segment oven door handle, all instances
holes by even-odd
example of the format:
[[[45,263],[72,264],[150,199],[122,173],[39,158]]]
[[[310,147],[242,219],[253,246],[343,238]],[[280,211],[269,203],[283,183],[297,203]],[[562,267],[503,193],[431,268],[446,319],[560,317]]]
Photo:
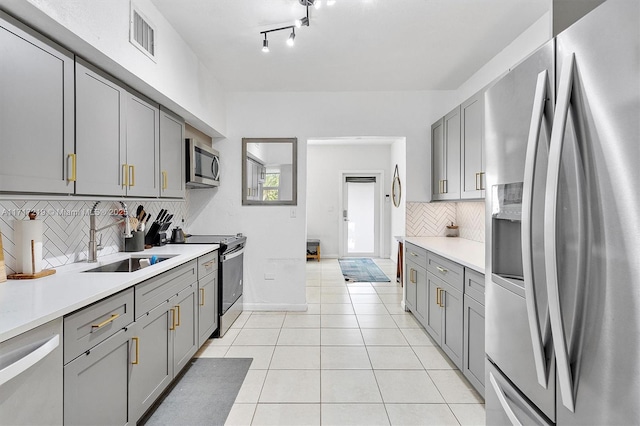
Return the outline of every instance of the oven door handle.
[[[240,249],[232,251],[227,254],[223,254],[222,257],[222,262],[224,262],[230,260],[239,256],[243,255],[244,251],[244,247],[240,248]]]

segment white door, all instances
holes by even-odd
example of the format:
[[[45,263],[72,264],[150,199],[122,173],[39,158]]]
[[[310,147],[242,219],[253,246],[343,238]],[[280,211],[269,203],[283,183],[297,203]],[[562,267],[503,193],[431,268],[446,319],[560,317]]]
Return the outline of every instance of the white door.
[[[380,196],[379,191],[380,177],[373,174],[362,175],[344,174],[343,179],[343,248],[342,253],[344,257],[379,257],[380,209]]]

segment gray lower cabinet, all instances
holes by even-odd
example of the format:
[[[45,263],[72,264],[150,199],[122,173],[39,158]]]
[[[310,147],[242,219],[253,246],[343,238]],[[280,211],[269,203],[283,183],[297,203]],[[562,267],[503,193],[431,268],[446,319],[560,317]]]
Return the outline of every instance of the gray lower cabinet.
[[[135,340],[134,345],[135,358],[132,362],[129,384],[129,400],[130,408],[129,415],[132,421],[136,422],[153,404],[173,379],[173,333],[172,329],[175,322],[174,311],[169,309],[169,301],[165,301],[159,306],[140,317],[136,321],[134,329]]]
[[[218,279],[217,272],[208,275],[198,281],[199,289],[198,299],[199,327],[199,347],[205,343],[218,327]]]
[[[425,328],[437,343],[441,342],[442,328],[442,321],[443,321],[440,301],[441,281],[430,272],[427,272],[427,313],[424,324]]]
[[[407,263],[407,302],[410,303],[410,307],[411,311],[420,323],[424,324],[427,313],[427,304],[428,300],[427,295],[427,273],[424,267],[408,260]],[[413,300],[409,300],[411,296]]]
[[[41,193],[69,194],[74,192],[73,174],[74,154],[74,54],[54,43],[0,11],[0,142],[0,192]]]
[[[186,288],[180,291],[180,293],[170,301],[175,311],[175,321],[173,343],[173,352],[174,362],[173,371],[175,376],[186,365],[199,348],[198,319],[197,283],[195,280]]]
[[[485,307],[481,304],[466,294],[464,297],[464,347],[463,374],[482,395],[484,395],[485,389],[485,363]]]
[[[432,337],[455,364],[460,368],[462,367],[463,345],[463,296],[462,292],[443,280],[427,271],[428,305],[428,312],[426,318],[425,328]]]
[[[61,425],[63,421],[63,336],[62,317],[0,343],[0,397],[0,425]]]
[[[484,300],[485,276],[475,271],[465,268],[464,322],[464,346],[463,373],[466,377],[480,393],[484,396],[485,386],[485,311]]]
[[[64,425],[126,425],[130,423],[129,412],[128,391],[132,338],[132,332],[131,328],[124,328],[64,366]]]
[[[456,365],[458,368],[462,368],[463,354],[463,293],[447,283],[442,282],[441,299],[442,311],[443,319],[441,340],[440,345],[443,350]]]
[[[185,124],[183,119],[167,110],[161,107],[160,114],[160,193],[160,197],[181,198],[185,198],[185,184],[186,180],[185,175],[185,140],[184,136]]]
[[[135,286],[136,319],[134,331],[136,362],[132,363],[129,387],[130,419],[137,422],[148,410],[180,371],[188,362],[198,349],[198,332],[197,279],[196,262],[192,261]]]

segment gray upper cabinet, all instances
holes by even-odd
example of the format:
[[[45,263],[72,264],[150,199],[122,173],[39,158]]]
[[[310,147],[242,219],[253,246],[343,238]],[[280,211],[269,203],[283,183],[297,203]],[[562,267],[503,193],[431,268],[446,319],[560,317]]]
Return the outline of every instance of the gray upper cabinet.
[[[484,91],[481,91],[465,102],[461,106],[461,126],[462,130],[461,145],[461,193],[460,195],[462,199],[484,198],[485,194],[484,157],[483,153],[484,147]]]
[[[445,160],[444,119],[442,118],[433,124],[431,129],[432,149],[432,200],[441,200],[443,193],[443,182],[445,178]]]
[[[79,58],[76,64],[76,100],[77,104],[76,117],[77,182],[76,193],[86,195],[157,197],[160,191],[159,160],[159,107],[142,97],[127,91],[119,82]]]
[[[459,105],[442,119],[442,131],[438,127],[438,121],[432,127],[432,160],[433,176],[432,180],[433,192],[433,200],[454,200],[460,198],[460,167],[461,111]],[[440,141],[440,132],[442,132],[442,144]]]
[[[76,129],[77,171],[76,193],[81,194],[122,196],[126,194],[124,167],[126,156],[125,100],[127,93],[116,81],[79,58],[76,63]]]
[[[1,192],[42,193],[54,193],[65,194],[74,192],[73,176],[74,154],[74,57],[72,53],[41,36],[0,11],[0,112],[0,188]]]
[[[159,106],[139,96],[128,93],[126,107],[126,161],[123,167],[128,196],[157,197],[160,189],[160,174],[158,170],[159,158]]]
[[[185,124],[183,119],[167,110],[161,107],[160,114],[160,196],[172,198],[185,198],[185,140],[184,136]]]

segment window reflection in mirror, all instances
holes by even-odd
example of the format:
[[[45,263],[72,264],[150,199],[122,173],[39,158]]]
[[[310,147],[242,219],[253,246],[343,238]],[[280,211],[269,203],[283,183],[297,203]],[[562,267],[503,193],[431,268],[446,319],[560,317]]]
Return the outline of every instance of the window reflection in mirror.
[[[243,138],[242,154],[242,205],[297,205],[297,138]]]

